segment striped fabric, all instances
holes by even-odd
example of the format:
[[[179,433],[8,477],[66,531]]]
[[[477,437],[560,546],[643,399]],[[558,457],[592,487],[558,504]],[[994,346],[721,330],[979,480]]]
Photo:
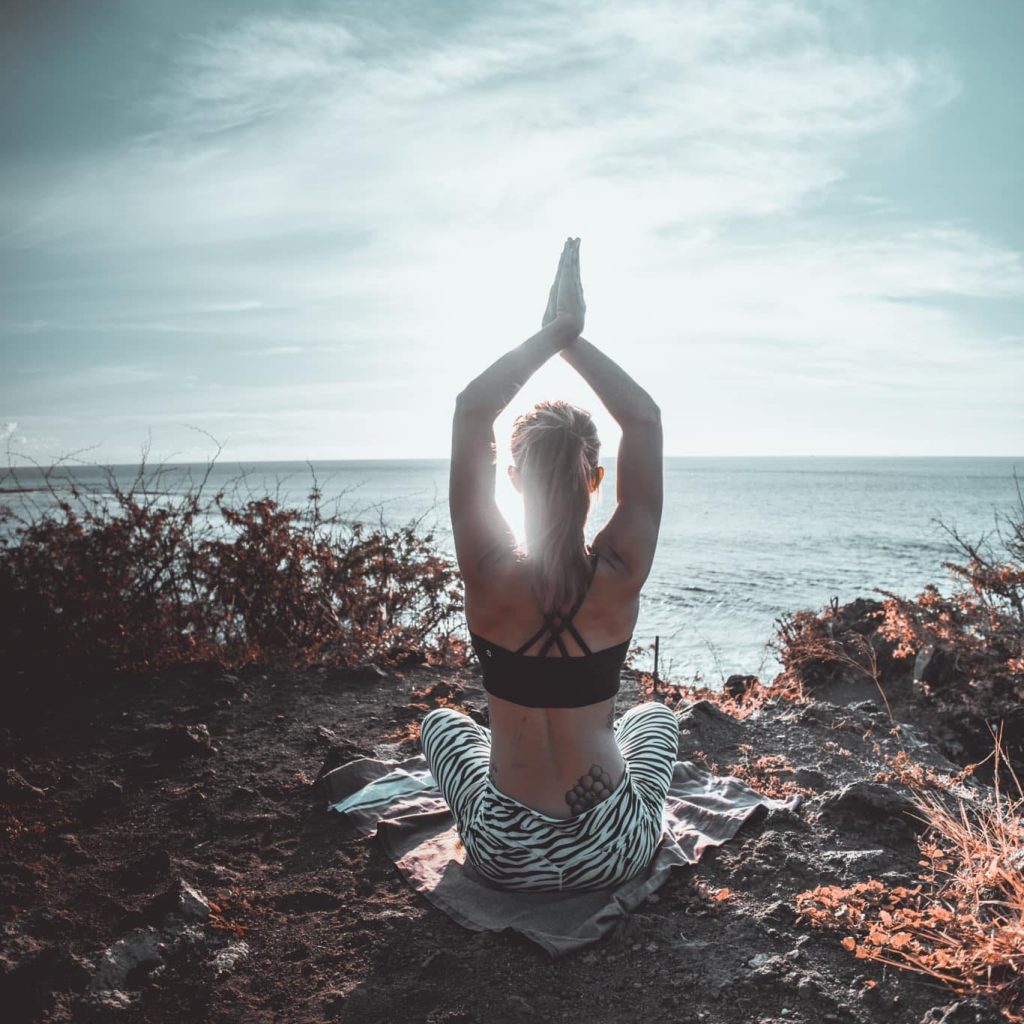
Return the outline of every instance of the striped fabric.
[[[613,887],[642,873],[650,864],[663,834],[665,802],[678,751],[678,720],[671,710],[657,702],[632,707],[615,724],[614,733],[625,762],[625,774],[610,796],[567,820],[545,815],[500,792],[489,779],[490,731],[460,712],[445,708],[431,710],[421,722],[421,740],[424,756],[439,789],[451,809],[470,861],[487,881],[503,889],[538,891],[589,890]]]

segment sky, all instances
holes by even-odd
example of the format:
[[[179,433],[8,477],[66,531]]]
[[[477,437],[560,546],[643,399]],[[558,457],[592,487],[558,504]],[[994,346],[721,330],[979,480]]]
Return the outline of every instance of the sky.
[[[587,337],[631,374],[661,405],[667,455],[1020,455],[1024,450],[1024,60],[1024,5],[1015,0],[866,2],[779,0],[676,0],[672,2],[345,2],[5,0],[0,59],[0,436],[12,461],[133,462],[145,445],[153,458],[199,462],[221,444],[223,460],[447,457],[455,395],[493,360],[537,331],[565,236],[580,236]],[[619,432],[594,394],[557,355],[530,380],[495,424],[502,452],[514,417],[542,398],[564,397],[594,412],[606,453],[613,455]]]

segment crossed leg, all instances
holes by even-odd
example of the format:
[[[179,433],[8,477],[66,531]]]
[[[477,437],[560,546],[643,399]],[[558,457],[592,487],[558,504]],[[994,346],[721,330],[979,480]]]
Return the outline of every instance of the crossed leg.
[[[491,742],[490,731],[462,713],[449,708],[436,708],[427,713],[421,722],[420,735],[424,757],[442,795],[452,810],[459,828],[468,820],[486,783],[489,765]]]
[[[679,733],[679,720],[668,707],[660,703],[652,702],[631,707],[615,724],[614,733],[621,752],[628,765],[636,790],[654,813],[661,813],[672,778],[678,753]]]

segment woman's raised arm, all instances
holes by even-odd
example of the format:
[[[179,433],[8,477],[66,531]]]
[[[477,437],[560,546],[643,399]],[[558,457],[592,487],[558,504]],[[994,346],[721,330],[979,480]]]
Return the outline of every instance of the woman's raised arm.
[[[456,411],[477,414],[493,422],[533,374],[553,355],[577,338],[583,329],[585,310],[579,270],[579,239],[568,238],[564,245],[541,330],[501,357],[477,377],[457,396]]]
[[[631,421],[658,418],[659,408],[649,394],[615,362],[587,340],[580,336],[576,341],[561,351],[562,357],[577,370],[598,396],[610,414],[623,428]]]
[[[457,397],[453,425],[449,488],[449,506],[458,561],[466,581],[477,589],[493,583],[493,565],[514,553],[515,537],[495,502],[494,421],[535,371],[564,346],[573,342],[583,328],[582,290],[578,283],[578,244],[569,239],[564,246],[556,279],[557,306],[555,318],[546,321],[541,330],[508,352],[477,376]]]
[[[612,554],[619,565],[621,578],[628,588],[638,590],[650,572],[659,533],[663,501],[663,436],[659,407],[647,392],[610,358],[581,336],[561,352],[562,357],[579,372],[623,430],[616,463],[616,510],[593,543]]]
[[[466,386],[458,395],[456,401],[456,414],[478,416],[492,424],[533,374],[556,353],[572,342],[577,335],[573,324],[557,318],[531,337],[500,357]]]

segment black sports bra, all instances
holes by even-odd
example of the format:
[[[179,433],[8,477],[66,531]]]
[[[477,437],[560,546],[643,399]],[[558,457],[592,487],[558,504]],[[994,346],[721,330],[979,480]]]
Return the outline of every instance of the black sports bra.
[[[591,555],[592,573],[586,587],[567,616],[561,617],[555,613],[545,613],[545,622],[535,634],[514,652],[500,646],[470,631],[471,640],[482,670],[484,688],[488,693],[521,706],[541,708],[586,706],[612,698],[619,691],[620,675],[632,637],[613,647],[592,653],[571,621],[581,606],[596,573],[598,551]],[[585,654],[581,656],[570,656],[560,635],[567,628]],[[525,653],[547,630],[551,634],[536,656]],[[546,657],[552,643],[558,644],[562,657]]]

